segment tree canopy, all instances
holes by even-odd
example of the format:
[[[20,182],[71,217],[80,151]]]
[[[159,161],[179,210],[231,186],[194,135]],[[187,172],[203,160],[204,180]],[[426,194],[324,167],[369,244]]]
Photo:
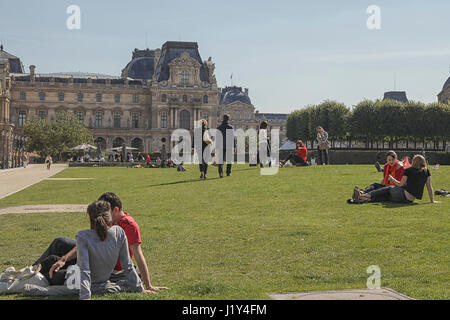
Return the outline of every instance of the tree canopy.
[[[42,157],[49,155],[53,157],[58,156],[76,146],[83,143],[93,143],[93,135],[91,131],[83,126],[73,113],[66,112],[59,112],[55,121],[47,122],[39,118],[34,118],[26,122],[23,132],[28,138],[26,145],[26,149],[29,151],[35,151]]]

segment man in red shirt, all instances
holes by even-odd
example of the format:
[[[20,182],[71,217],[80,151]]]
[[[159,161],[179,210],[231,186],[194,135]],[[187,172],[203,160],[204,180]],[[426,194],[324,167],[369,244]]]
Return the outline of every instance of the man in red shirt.
[[[306,147],[303,143],[302,140],[297,140],[296,147],[296,151],[295,153],[293,152],[288,155],[285,159],[280,161],[281,165],[284,165],[288,160],[292,159],[291,161],[294,165],[301,166],[307,166],[309,165],[307,161],[307,154],[308,152]]]
[[[145,258],[142,251],[141,244],[140,228],[134,219],[126,212],[122,210],[122,203],[118,196],[110,191],[101,195],[99,199],[110,203],[112,210],[111,212],[113,225],[118,225],[124,229],[128,242],[130,258],[134,257],[140,273],[141,279],[144,285],[145,289],[144,293],[155,293],[160,290],[169,289],[166,287],[161,287],[153,286],[150,281],[150,275]],[[49,257],[60,257],[50,268],[48,275],[51,284],[62,284],[60,283],[52,283],[52,277],[61,270],[76,263],[77,254],[76,241],[65,237],[60,237],[55,239],[49,247],[44,253],[33,265],[35,265],[44,261],[48,262]],[[117,271],[123,270],[118,259],[115,269]],[[59,278],[62,282],[64,278],[59,276]],[[46,270],[44,274],[47,278]]]

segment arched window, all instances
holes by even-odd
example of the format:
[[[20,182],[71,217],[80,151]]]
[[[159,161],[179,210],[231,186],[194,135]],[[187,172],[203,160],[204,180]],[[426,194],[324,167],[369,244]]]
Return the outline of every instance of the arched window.
[[[124,142],[124,139],[123,139],[119,137],[118,136],[115,140],[114,138],[113,144],[113,148],[120,147],[122,147]]]
[[[167,100],[167,95],[166,94],[162,94],[161,97],[161,102],[166,102]]]
[[[209,96],[205,95],[203,97],[203,103],[206,104],[208,103],[208,97]]]
[[[190,128],[190,115],[189,111],[185,110],[182,110],[180,113],[180,128],[189,130]]]
[[[141,152],[143,151],[143,143],[142,139],[138,138],[136,138],[132,140],[131,145],[132,148],[135,148],[138,149],[134,151]]]
[[[106,149],[106,140],[104,138],[100,137],[96,138],[95,141],[96,145],[99,149],[96,151],[100,152],[104,152]]]

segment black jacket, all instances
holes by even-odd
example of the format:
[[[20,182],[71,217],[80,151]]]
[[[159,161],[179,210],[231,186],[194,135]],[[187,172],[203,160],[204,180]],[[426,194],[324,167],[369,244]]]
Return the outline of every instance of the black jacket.
[[[236,137],[234,137],[234,129],[232,125],[227,121],[222,121],[221,125],[217,128],[220,132],[221,131],[223,139],[223,149],[226,149],[227,144],[226,141],[226,130],[228,129],[232,130],[234,139],[234,148],[236,148]]]

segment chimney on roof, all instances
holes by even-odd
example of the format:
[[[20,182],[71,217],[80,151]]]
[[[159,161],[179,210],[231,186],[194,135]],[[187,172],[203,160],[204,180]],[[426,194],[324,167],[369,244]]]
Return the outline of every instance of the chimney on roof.
[[[245,88],[245,92],[248,96],[249,90],[248,88]]]
[[[30,65],[29,68],[30,72],[30,76],[34,76],[35,74],[35,67],[36,69],[35,65]]]

